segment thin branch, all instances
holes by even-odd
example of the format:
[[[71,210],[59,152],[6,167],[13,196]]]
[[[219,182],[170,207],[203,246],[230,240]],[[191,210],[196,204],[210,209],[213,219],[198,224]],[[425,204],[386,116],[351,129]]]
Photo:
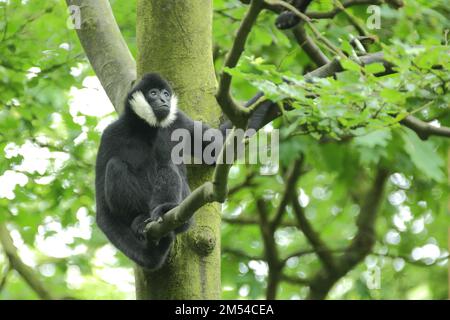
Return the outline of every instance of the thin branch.
[[[234,68],[237,64],[245,48],[246,41],[257,18],[263,7],[263,0],[252,0],[249,8],[238,30],[233,44],[231,49],[226,57],[224,64],[224,68]],[[242,127],[247,122],[248,116],[248,110],[240,106],[233,101],[230,91],[232,78],[227,72],[223,71],[220,77],[218,89],[216,96],[218,102],[222,110],[232,123],[238,127]]]
[[[311,80],[314,78],[323,78],[332,76],[340,72],[344,71],[340,63],[339,59],[333,59],[332,61],[321,67],[316,69],[313,71],[305,75],[305,80]],[[392,69],[392,65],[384,59],[384,56],[383,52],[377,52],[358,57],[360,62],[363,66],[375,63],[382,63],[385,68],[385,72],[377,76],[379,76],[394,73]]]
[[[258,220],[254,218],[231,218],[223,217],[221,221],[231,224],[246,226],[248,225],[253,226],[259,225],[259,220]],[[285,221],[281,221],[279,225],[279,226],[284,227],[297,227],[297,225],[295,222]]]
[[[268,217],[267,205],[263,199],[257,199],[256,202],[257,212],[259,217],[261,234],[263,239],[265,259],[268,264],[268,274],[266,294],[266,300],[272,300],[276,298],[278,286],[280,279],[282,269],[284,266],[281,262],[279,258],[278,250],[275,239],[274,235],[274,231],[271,227]]]
[[[327,271],[331,273],[336,269],[336,262],[331,254],[329,249],[323,241],[320,236],[313,228],[306,217],[303,208],[299,205],[297,197],[294,197],[292,200],[294,214],[298,222],[298,226],[304,235],[315,251],[317,255],[322,262]]]
[[[297,285],[305,286],[309,285],[310,281],[310,280],[297,277],[290,276],[290,275],[283,274],[280,276],[280,280],[285,282]]]
[[[345,7],[343,5],[339,0],[334,0],[335,5],[344,13],[349,21],[354,27],[358,32],[360,36],[368,36],[368,34],[364,27],[360,22],[354,15],[347,11]]]
[[[41,299],[48,300],[52,300],[53,298],[51,293],[44,286],[33,269],[23,263],[17,252],[17,250],[13,243],[12,239],[9,232],[4,223],[0,223],[0,242],[7,257],[11,267],[18,272],[25,281],[35,292]]]
[[[292,198],[295,194],[296,187],[296,183],[300,174],[303,157],[300,159],[296,160],[289,169],[285,179],[285,188],[283,192],[283,195],[274,217],[270,225],[273,231],[279,226],[281,222],[285,212],[286,207],[288,203]]]
[[[234,255],[234,256],[248,260],[266,260],[262,257],[258,256],[253,256],[241,250],[227,247],[223,247],[225,248],[222,248],[222,253],[226,253]]]
[[[238,192],[239,191],[243,188],[247,187],[252,185],[252,181],[256,174],[253,170],[250,174],[246,175],[245,180],[241,183],[230,188],[228,192],[228,195],[231,195]]]
[[[293,33],[298,43],[305,52],[314,63],[319,67],[328,64],[330,61],[326,55],[322,51],[315,43],[313,39],[307,35],[305,28],[303,23],[300,23],[293,29]]]
[[[450,254],[442,257],[437,258],[432,264],[427,264],[421,261],[414,260],[409,257],[401,255],[397,255],[393,254],[376,252],[373,252],[370,254],[382,257],[386,257],[392,259],[402,259],[407,263],[415,266],[422,267],[431,267],[435,266],[438,262],[444,261],[450,258]]]
[[[310,18],[315,19],[331,19],[341,12],[342,12],[342,8],[336,7],[330,11],[326,12],[308,12],[307,14]],[[342,4],[344,8],[347,8],[358,5],[380,5],[384,2],[380,0],[347,0],[349,1],[344,1]]]
[[[415,131],[418,136],[423,140],[427,140],[431,136],[450,137],[450,128],[446,127],[437,127],[432,125],[413,116],[407,116],[406,118],[400,121],[400,123],[414,131]]]
[[[8,277],[12,271],[11,266],[12,265],[8,264],[4,272],[3,276],[0,281],[0,293],[1,293],[5,286],[7,282]]]
[[[305,255],[316,254],[316,250],[314,249],[309,249],[305,250],[300,250],[292,253],[286,256],[282,261],[283,264],[286,264],[288,260],[292,258],[301,257]]]
[[[123,110],[123,103],[126,96],[136,78],[136,64],[123,38],[115,20],[109,1],[105,0],[66,0],[67,6],[76,6],[80,9],[81,27],[76,30],[80,41],[93,68],[108,96],[115,108],[119,113]]]
[[[329,291],[338,280],[344,276],[365,258],[371,252],[375,242],[375,221],[382,199],[384,188],[388,175],[388,171],[383,168],[379,168],[377,172],[371,189],[367,192],[365,200],[361,207],[361,211],[356,222],[357,228],[357,232],[351,243],[345,250],[343,255],[338,258],[336,263],[337,267],[332,271],[324,269],[319,270],[311,280],[310,291],[308,299],[324,299]]]

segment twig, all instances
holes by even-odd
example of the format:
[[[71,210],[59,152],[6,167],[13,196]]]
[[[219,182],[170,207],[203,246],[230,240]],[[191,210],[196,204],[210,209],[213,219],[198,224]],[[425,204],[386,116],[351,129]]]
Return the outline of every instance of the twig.
[[[222,221],[230,224],[234,224],[238,225],[247,226],[259,225],[259,220],[252,218],[230,218],[224,217],[223,216]],[[297,227],[297,225],[295,222],[287,221],[281,221],[279,225],[281,227]]]
[[[296,160],[291,167],[290,167],[285,179],[285,188],[283,192],[282,198],[276,212],[274,217],[270,225],[270,227],[274,230],[279,226],[282,219],[284,215],[286,207],[288,203],[296,193],[296,183],[298,179],[300,173],[303,157],[300,159]]]
[[[12,271],[11,266],[12,265],[8,264],[5,270],[2,278],[0,282],[0,293],[1,293],[7,282],[7,279],[11,272]]]
[[[331,254],[329,249],[320,237],[320,236],[313,228],[305,216],[303,208],[298,203],[297,197],[293,197],[292,202],[295,216],[297,220],[299,229],[301,230],[308,241],[311,245],[321,261],[328,272],[332,273],[336,268],[336,263],[333,258]]]
[[[259,256],[254,256],[250,255],[245,252],[241,250],[227,247],[225,247],[222,249],[222,253],[226,253],[231,254],[237,257],[243,258],[247,260],[264,260],[264,258]]]
[[[297,277],[289,276],[291,275],[282,274],[280,278],[281,280],[282,281],[287,282],[293,284],[305,286],[305,285],[309,285],[310,281],[310,280]]]
[[[342,11],[342,9],[338,7],[336,7],[332,10],[327,12],[308,12],[307,14],[310,18],[315,19],[329,19],[333,18]],[[357,5],[380,5],[384,2],[380,0],[349,0],[342,3],[343,7],[346,8]]]
[[[315,43],[314,40],[307,35],[303,23],[301,23],[293,29],[293,33],[298,43],[305,52],[314,63],[319,67],[325,65],[331,61],[328,58],[322,51]]]
[[[339,8],[347,17],[347,18],[349,21],[355,28],[358,32],[360,36],[367,36],[368,34],[363,25],[361,24],[360,23],[356,17],[346,10],[346,9],[343,5],[339,0],[334,0],[334,3],[338,9]]]
[[[260,222],[259,224],[263,240],[264,246],[265,259],[267,262],[269,267],[267,283],[266,295],[266,299],[271,300],[276,298],[277,291],[282,269],[284,266],[281,262],[279,258],[278,250],[275,239],[274,235],[274,231],[271,227],[270,223],[268,219],[267,205],[263,199],[257,199],[256,202],[257,211]]]

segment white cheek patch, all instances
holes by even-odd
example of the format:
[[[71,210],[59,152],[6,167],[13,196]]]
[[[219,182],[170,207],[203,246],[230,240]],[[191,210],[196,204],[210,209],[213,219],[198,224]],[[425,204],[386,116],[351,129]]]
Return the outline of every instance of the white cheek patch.
[[[137,91],[132,94],[132,98],[130,100],[130,104],[133,110],[138,116],[144,120],[150,125],[155,127],[158,126],[158,121],[151,107],[146,100],[142,92],[141,91]]]
[[[167,117],[161,121],[158,121],[151,107],[145,98],[141,91],[137,91],[132,94],[132,96],[130,100],[130,104],[134,112],[151,126],[156,127],[167,127],[174,122],[176,118],[177,106],[177,98],[174,94],[171,101],[169,113]]]

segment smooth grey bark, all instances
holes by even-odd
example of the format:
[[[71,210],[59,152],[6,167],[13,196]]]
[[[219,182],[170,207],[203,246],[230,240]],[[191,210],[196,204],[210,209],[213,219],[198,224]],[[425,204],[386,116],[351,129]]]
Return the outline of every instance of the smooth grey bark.
[[[108,96],[117,112],[121,113],[124,103],[124,99],[136,78],[136,64],[123,38],[115,20],[110,4],[107,0],[66,0],[67,6],[77,6],[80,10],[80,18],[81,24],[79,29],[76,29],[78,37],[87,56],[95,72]]]

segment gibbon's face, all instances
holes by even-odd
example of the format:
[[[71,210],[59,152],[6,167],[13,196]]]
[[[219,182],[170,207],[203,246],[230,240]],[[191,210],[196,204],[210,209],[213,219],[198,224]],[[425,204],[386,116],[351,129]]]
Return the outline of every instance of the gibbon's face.
[[[164,119],[169,115],[170,109],[170,104],[171,96],[168,90],[163,89],[151,88],[146,94],[146,99],[153,111],[157,119],[160,121]]]
[[[133,93],[130,102],[132,108],[136,114],[147,122],[150,126],[157,127],[167,127],[176,119],[177,100],[176,96],[172,94],[167,88],[155,88],[144,89],[143,92],[139,90]]]

